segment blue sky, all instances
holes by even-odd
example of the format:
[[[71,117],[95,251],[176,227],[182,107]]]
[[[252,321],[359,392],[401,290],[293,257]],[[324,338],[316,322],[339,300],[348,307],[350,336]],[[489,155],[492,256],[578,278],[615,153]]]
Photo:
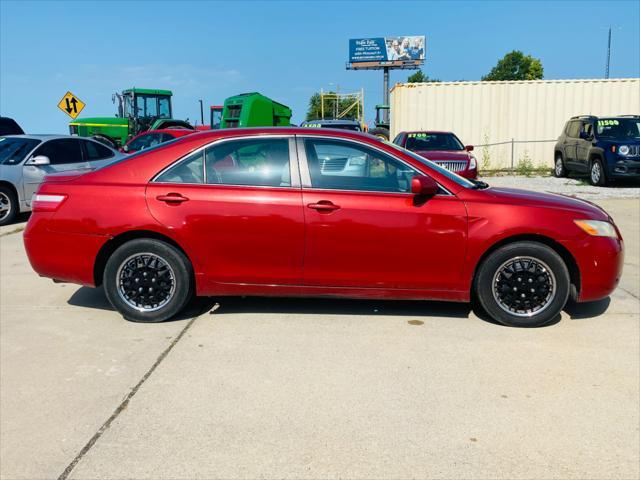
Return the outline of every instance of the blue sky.
[[[199,119],[198,98],[215,105],[234,94],[256,90],[292,107],[295,122],[303,121],[309,96],[320,88],[331,89],[337,83],[342,91],[365,90],[367,122],[374,118],[374,105],[382,99],[382,72],[347,71],[348,38],[423,34],[427,36],[427,56],[424,72],[445,81],[478,80],[506,53],[517,48],[542,60],[546,79],[604,77],[607,27],[614,25],[610,77],[640,77],[640,1],[525,2],[507,1],[414,2],[386,1],[265,2],[188,2],[44,1],[40,2],[0,0],[0,114],[16,118],[30,133],[65,133],[69,118],[55,106],[68,89],[88,104],[82,116],[114,115],[111,93],[130,87],[167,88],[174,91],[174,117]],[[391,73],[391,84],[404,81],[409,73],[400,71]]]

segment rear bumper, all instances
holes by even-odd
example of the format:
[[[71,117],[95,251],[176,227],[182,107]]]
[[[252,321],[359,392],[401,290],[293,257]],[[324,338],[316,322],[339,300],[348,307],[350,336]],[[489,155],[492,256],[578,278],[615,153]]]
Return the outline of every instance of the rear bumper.
[[[29,220],[24,235],[24,245],[31,266],[39,275],[63,282],[75,283],[87,286],[95,286],[94,273],[95,260],[101,247],[108,241],[109,237],[104,236],[53,232],[45,228],[43,220],[51,215],[46,213],[34,213]]]
[[[590,237],[579,245],[578,250],[580,254],[576,259],[580,273],[580,287],[577,302],[583,302],[599,300],[606,297],[612,293],[618,285],[622,274],[624,258],[624,245],[623,240],[605,237]]]

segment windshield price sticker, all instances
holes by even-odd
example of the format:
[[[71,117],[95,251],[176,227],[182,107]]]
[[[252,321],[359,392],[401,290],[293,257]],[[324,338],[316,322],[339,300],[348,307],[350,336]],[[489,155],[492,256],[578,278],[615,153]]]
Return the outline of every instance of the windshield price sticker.
[[[598,126],[615,126],[619,125],[619,121],[614,119],[608,119],[610,120],[604,119],[606,120],[599,120],[598,122]]]

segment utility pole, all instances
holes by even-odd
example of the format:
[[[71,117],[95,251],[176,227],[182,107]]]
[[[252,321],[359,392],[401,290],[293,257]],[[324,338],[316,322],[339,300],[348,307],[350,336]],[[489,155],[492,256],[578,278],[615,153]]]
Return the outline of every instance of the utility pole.
[[[383,67],[383,101],[384,105],[389,105],[389,67]],[[389,123],[389,109],[383,109],[383,118],[385,123]]]
[[[201,120],[201,124],[204,125],[204,115],[203,104],[203,100],[201,99],[199,100],[200,106]]]
[[[608,38],[607,57],[605,75],[605,79],[609,79],[610,66],[611,46],[611,41],[612,29],[610,25],[609,27],[608,34]]]

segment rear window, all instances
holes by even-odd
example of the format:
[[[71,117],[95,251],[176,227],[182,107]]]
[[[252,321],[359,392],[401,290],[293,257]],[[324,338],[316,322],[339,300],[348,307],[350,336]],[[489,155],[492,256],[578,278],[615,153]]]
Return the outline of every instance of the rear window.
[[[42,141],[35,139],[12,137],[0,137],[0,164],[9,165],[14,165],[23,161],[28,153],[34,149]]]

